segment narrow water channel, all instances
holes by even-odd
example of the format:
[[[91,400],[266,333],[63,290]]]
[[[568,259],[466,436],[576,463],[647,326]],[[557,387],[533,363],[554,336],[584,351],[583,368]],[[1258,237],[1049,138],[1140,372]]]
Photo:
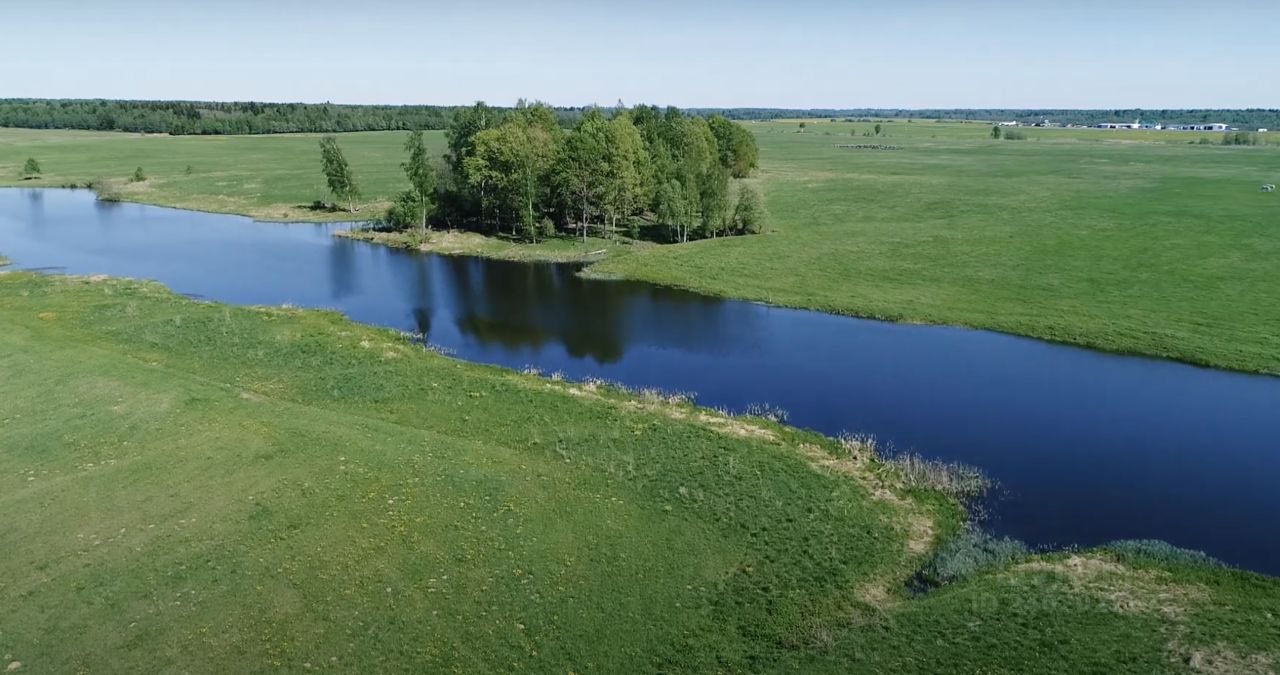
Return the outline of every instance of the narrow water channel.
[[[1238,566],[1280,575],[1280,393],[1280,378],[1236,374],[1157,360],[1105,354],[983,331],[875,322],[727,300],[637,283],[582,280],[573,266],[511,263],[406,252],[332,237],[337,225],[255,223],[249,219],[136,205],[100,203],[86,191],[0,189],[0,252],[21,269],[150,278],[193,297],[239,304],[292,305],[337,309],[356,321],[425,333],[429,341],[471,361],[563,372],[568,378],[599,377],[631,385],[694,392],[698,403],[738,410],[762,401],[787,409],[791,423],[833,435],[845,430],[871,434],[897,448],[979,466],[1003,487],[992,507],[990,529],[1038,545],[1093,545],[1116,539],[1155,538],[1204,551]]]

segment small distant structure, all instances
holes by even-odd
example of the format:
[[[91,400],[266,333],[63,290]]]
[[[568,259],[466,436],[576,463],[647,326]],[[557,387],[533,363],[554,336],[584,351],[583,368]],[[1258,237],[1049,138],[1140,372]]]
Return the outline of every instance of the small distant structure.
[[[1136,120],[1132,123],[1115,123],[1111,122],[1107,123],[1102,123],[1095,125],[1095,128],[1100,129],[1108,129],[1112,130],[1127,129],[1138,129],[1142,128],[1141,120]]]
[[[1208,131],[1225,132],[1231,130],[1230,125],[1219,123],[1212,123],[1210,124],[1171,125],[1167,129],[1179,131]]]
[[[1020,123],[1017,121],[1008,121],[1006,122],[998,122],[998,126],[1005,127],[1017,127]]]
[[[1259,128],[1258,131],[1258,133],[1267,133],[1269,129],[1265,128]]]

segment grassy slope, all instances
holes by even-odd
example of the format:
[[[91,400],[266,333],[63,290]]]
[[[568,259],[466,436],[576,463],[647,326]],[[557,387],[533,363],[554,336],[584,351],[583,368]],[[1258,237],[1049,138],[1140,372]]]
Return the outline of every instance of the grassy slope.
[[[872,317],[975,326],[1116,351],[1149,354],[1233,369],[1280,373],[1280,293],[1280,227],[1275,226],[1280,195],[1259,193],[1260,182],[1280,182],[1280,148],[1189,146],[1199,133],[1027,130],[1028,141],[991,141],[983,124],[886,123],[886,138],[849,136],[849,130],[870,131],[871,124],[810,122],[808,134],[796,134],[792,123],[750,124],[761,143],[764,187],[775,231],[763,236],[649,248],[615,247],[593,273],[635,278],[728,296]],[[318,214],[299,207],[325,197],[314,136],[175,138],[85,132],[0,129],[0,184],[21,184],[15,177],[27,155],[39,158],[47,173],[41,184],[58,185],[108,176],[123,179],[140,163],[152,178],[144,184],[124,186],[126,198],[189,208],[234,212],[275,219],[314,219]],[[360,133],[341,137],[368,199],[383,201],[403,187],[399,169],[403,133]],[[594,240],[584,247],[560,241],[536,247],[514,257],[572,259],[604,247]],[[513,257],[509,245],[485,242],[458,249],[470,253]],[[841,150],[836,143],[900,144],[900,151]],[[442,149],[443,135],[434,133],[430,142]]]
[[[1266,665],[1278,659],[1280,582],[1243,573],[1121,566],[1090,553],[1082,572],[1061,561],[1002,571],[911,601],[895,591],[923,554],[924,535],[953,528],[955,513],[932,496],[885,493],[890,476],[876,463],[832,460],[816,437],[764,423],[730,422],[689,408],[552,382],[425,353],[390,331],[359,326],[328,313],[228,307],[182,299],[153,284],[9,273],[0,281],[0,551],[0,650],[32,672],[98,671],[301,672],[309,665],[342,671],[507,670],[601,672],[730,670],[1049,672],[1072,666],[1151,672],[1214,659]]]

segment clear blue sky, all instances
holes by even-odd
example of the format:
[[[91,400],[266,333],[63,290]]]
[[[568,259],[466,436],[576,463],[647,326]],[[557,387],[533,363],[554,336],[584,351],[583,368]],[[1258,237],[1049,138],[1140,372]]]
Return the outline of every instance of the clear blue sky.
[[[937,0],[734,2],[511,0],[465,1],[333,0],[0,0],[4,55],[0,63],[0,97],[75,97],[462,104],[479,99],[503,105],[525,96],[559,105],[624,102],[705,106],[826,107],[1066,107],[1071,108],[1280,107],[1280,0],[996,1]]]

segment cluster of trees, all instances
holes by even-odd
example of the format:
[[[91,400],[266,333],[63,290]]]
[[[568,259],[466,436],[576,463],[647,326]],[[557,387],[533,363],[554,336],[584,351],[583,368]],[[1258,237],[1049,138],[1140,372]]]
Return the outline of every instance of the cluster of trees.
[[[1251,146],[1266,145],[1266,140],[1264,136],[1254,132],[1226,132],[1221,141],[1221,145],[1246,145]]]
[[[185,135],[254,134],[308,132],[324,133],[383,130],[444,129],[452,108],[432,106],[366,106],[288,103],[284,104],[152,101],[0,99],[0,127],[48,129],[77,129]]]
[[[743,181],[759,165],[756,139],[744,128],[720,116],[708,118],[687,115],[675,108],[644,107],[583,110],[572,128],[563,129],[555,111],[545,105],[521,103],[505,112],[482,103],[455,112],[446,133],[448,152],[438,163],[429,157],[420,131],[410,134],[406,147],[408,160],[402,165],[411,187],[396,198],[385,219],[390,227],[424,229],[433,222],[453,228],[508,232],[533,241],[565,229],[585,238],[592,228],[610,237],[626,231],[632,238],[655,232],[670,241],[760,232],[765,218],[762,199],[753,185]],[[332,194],[354,211],[358,192],[335,139],[328,136],[321,144],[324,169]]]
[[[992,138],[998,140],[1002,138],[1013,141],[1023,140],[1027,140],[1028,136],[1023,132],[1013,128],[1005,130],[999,125],[992,126],[991,135]]]

